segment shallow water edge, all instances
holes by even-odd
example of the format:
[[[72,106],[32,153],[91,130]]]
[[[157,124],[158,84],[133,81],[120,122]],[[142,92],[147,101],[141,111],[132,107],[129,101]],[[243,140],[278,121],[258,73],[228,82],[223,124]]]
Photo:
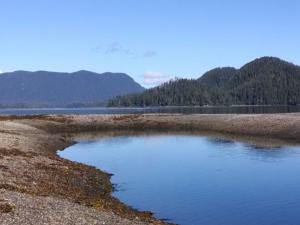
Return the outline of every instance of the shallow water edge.
[[[297,215],[293,214],[290,204],[295,204],[298,195],[296,191],[286,195],[286,189],[295,190],[299,188],[298,176],[300,146],[287,147],[286,144],[273,146],[265,144],[265,147],[227,139],[217,136],[205,136],[197,134],[192,135],[187,133],[167,134],[143,134],[112,136],[107,135],[87,141],[83,139],[77,144],[59,153],[61,157],[90,165],[113,174],[111,181],[119,186],[113,195],[127,204],[141,210],[152,210],[158,218],[169,218],[173,222],[186,225],[193,224],[228,224],[231,220],[231,224],[240,225],[244,219],[243,224],[275,224],[276,219],[286,223],[288,219],[282,220],[279,212],[284,207],[290,222],[300,221]],[[255,210],[262,202],[266,202],[265,207],[257,211]],[[277,212],[272,216],[261,216],[267,212]],[[217,201],[223,202],[227,207],[218,207]],[[229,208],[234,209],[235,213],[231,214]],[[280,185],[272,185],[280,180]],[[281,202],[275,201],[280,196]],[[276,189],[277,195],[271,193]],[[264,192],[268,188],[269,194]],[[248,176],[255,173],[255,176]],[[247,201],[243,201],[246,197]],[[280,207],[276,207],[279,203]]]

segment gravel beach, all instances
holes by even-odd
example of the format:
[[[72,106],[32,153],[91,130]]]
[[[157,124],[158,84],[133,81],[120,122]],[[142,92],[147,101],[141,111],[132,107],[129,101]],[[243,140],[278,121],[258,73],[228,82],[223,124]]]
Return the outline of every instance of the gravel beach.
[[[238,115],[182,115],[178,114],[150,115],[70,115],[60,116],[56,115],[42,116],[0,116],[0,224],[18,224],[22,225],[31,224],[37,225],[44,224],[166,224],[166,222],[155,219],[150,212],[140,212],[125,205],[118,200],[111,196],[113,186],[110,181],[110,175],[95,168],[63,159],[57,156],[56,152],[73,144],[76,139],[86,132],[95,133],[102,135],[117,135],[121,132],[127,134],[134,132],[149,134],[153,132],[187,132],[197,134],[219,135],[232,139],[238,138],[251,142],[263,142],[271,139],[273,144],[300,143],[300,113],[290,114]]]

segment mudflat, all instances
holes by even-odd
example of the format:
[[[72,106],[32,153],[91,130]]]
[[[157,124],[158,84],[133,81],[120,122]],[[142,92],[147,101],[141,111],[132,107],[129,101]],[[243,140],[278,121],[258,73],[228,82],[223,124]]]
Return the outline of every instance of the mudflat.
[[[105,135],[129,134],[133,132],[151,133],[156,132],[180,132],[207,133],[224,136],[231,138],[245,138],[251,141],[256,140],[273,139],[277,142],[300,143],[300,113],[290,114],[232,115],[192,115],[170,114],[136,115],[75,115],[21,116],[0,116],[0,218],[1,224],[166,224],[166,222],[155,219],[150,212],[140,212],[125,205],[118,200],[111,196],[113,186],[110,181],[110,175],[95,168],[63,159],[57,156],[56,151],[61,150],[73,144],[76,137],[85,132],[99,132]]]

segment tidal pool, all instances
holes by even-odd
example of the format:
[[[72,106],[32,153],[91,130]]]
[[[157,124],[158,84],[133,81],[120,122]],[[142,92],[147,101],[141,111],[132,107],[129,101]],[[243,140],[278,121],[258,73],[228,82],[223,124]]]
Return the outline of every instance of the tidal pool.
[[[154,212],[156,218],[167,219],[171,222],[184,225],[284,225],[295,225],[300,224],[300,147],[290,147],[286,146],[275,148],[262,148],[239,142],[201,136],[177,135],[152,135],[150,136],[124,136],[100,139],[96,141],[82,141],[58,153],[61,157],[94,166],[100,169],[114,174],[111,181],[117,186],[117,190],[112,194],[123,202],[135,208]]]

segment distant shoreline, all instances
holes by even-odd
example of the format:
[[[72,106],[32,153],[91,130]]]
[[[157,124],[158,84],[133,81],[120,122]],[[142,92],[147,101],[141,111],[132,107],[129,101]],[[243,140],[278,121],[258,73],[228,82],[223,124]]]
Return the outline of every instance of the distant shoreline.
[[[157,106],[147,106],[143,107],[137,106],[123,106],[117,107],[111,106],[107,106],[104,104],[100,104],[102,105],[84,106],[86,105],[78,106],[13,106],[15,105],[1,106],[0,104],[0,109],[67,109],[94,108],[125,108],[123,109],[132,108],[139,108],[143,109],[150,108],[205,108],[224,107],[287,107],[300,106],[300,105],[202,105],[204,106],[196,105],[181,105]]]
[[[56,212],[53,207],[63,211],[66,216],[75,214],[79,218],[85,219],[92,223],[104,217],[104,222],[112,224],[165,224],[165,222],[157,220],[148,212],[139,212],[123,204],[111,196],[113,189],[110,179],[110,175],[92,167],[62,159],[56,155],[57,150],[61,150],[73,144],[77,137],[86,132],[93,134],[116,136],[122,134],[129,135],[137,133],[145,134],[160,133],[192,133],[196,135],[209,134],[231,139],[245,138],[247,142],[252,143],[267,141],[273,139],[280,145],[286,143],[300,143],[300,113],[292,113],[290,114],[268,114],[248,115],[244,114],[238,115],[231,114],[223,115],[219,114],[211,115],[206,114],[198,115],[164,114],[134,115],[68,115],[28,116],[0,116],[0,167],[3,174],[0,178],[0,208],[0,215],[1,221],[8,221],[12,219],[19,225],[23,219],[29,220],[33,223],[42,219],[55,218]],[[12,212],[1,213],[2,204]],[[37,212],[44,212],[43,218],[39,218]],[[31,204],[30,209],[26,205]],[[79,211],[73,211],[80,207]],[[26,216],[30,218],[24,218],[24,212]]]
[[[231,106],[168,106],[146,107],[90,107],[68,108],[62,108],[58,107],[54,108],[0,108],[0,115],[16,115],[20,116],[31,115],[49,115],[53,114],[58,115],[91,115],[95,114],[100,115],[109,114],[113,115],[124,114],[173,114],[175,113],[188,115],[189,114],[267,114],[290,113],[296,113],[300,112],[300,106],[278,105],[279,106],[267,105],[263,106],[259,105],[252,106],[244,105],[235,105]]]

